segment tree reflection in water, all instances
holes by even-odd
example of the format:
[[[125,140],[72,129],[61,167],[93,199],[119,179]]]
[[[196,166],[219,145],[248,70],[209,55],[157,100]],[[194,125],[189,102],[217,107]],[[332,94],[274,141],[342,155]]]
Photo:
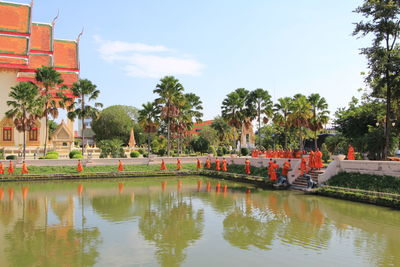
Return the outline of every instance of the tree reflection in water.
[[[189,197],[182,197],[182,194],[171,193],[169,194],[159,194],[153,198],[149,198],[147,207],[145,211],[141,216],[139,224],[140,231],[146,240],[154,242],[157,249],[156,253],[157,259],[162,266],[171,267],[180,266],[186,256],[185,249],[201,238],[204,225],[204,212],[202,209],[195,211]]]

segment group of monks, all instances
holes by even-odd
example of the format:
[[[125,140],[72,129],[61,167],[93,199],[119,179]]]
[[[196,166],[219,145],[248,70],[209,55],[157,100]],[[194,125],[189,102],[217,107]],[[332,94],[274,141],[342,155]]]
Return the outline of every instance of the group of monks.
[[[291,150],[262,150],[254,149],[251,154],[251,155],[253,158],[257,158],[263,156],[266,158],[301,158],[301,156],[306,154],[307,153],[306,151],[296,150],[297,151]]]
[[[14,166],[12,161],[10,161],[9,164],[7,171],[8,174],[13,174],[15,171]],[[22,164],[21,174],[28,174],[29,172],[26,164],[24,160]],[[5,170],[2,162],[0,162],[0,173],[2,176],[5,172]]]

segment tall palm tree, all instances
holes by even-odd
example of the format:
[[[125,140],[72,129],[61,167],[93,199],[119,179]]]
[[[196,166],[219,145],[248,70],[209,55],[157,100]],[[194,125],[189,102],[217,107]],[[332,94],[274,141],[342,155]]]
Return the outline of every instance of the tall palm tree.
[[[153,93],[156,93],[160,96],[155,101],[156,104],[160,105],[161,109],[161,118],[166,121],[167,125],[167,151],[168,157],[170,154],[170,146],[171,128],[171,124],[172,120],[176,118],[179,114],[178,104],[182,101],[184,88],[180,82],[179,84],[179,80],[172,76],[166,76],[161,79],[159,84],[156,85],[156,89],[153,90]]]
[[[250,92],[247,102],[247,106],[249,111],[250,119],[257,119],[258,123],[258,130],[259,144],[261,147],[261,131],[260,133],[261,126],[261,122],[262,116],[265,116],[263,120],[264,123],[268,123],[268,117],[272,117],[273,111],[273,104],[271,100],[271,97],[267,90],[262,89],[262,87]]]
[[[45,125],[46,129],[45,133],[44,154],[45,156],[47,152],[48,134],[49,130],[48,127],[49,119],[49,115],[54,118],[58,118],[58,106],[59,102],[55,100],[53,95],[52,95],[49,90],[56,89],[63,83],[63,80],[60,73],[56,71],[53,67],[42,66],[42,67],[35,70],[35,78],[39,85],[42,86],[40,92],[43,98],[43,112],[42,116],[45,117]],[[59,95],[60,98],[63,98],[63,95]]]
[[[72,93],[75,99],[67,108],[68,112],[68,118],[72,120],[76,118],[80,119],[82,124],[81,137],[82,135],[82,155],[84,155],[84,131],[86,127],[83,119],[90,118],[94,119],[97,118],[99,111],[97,108],[104,106],[100,103],[94,103],[94,106],[90,106],[88,103],[97,99],[100,93],[96,86],[90,80],[86,79],[81,79],[77,82],[75,82],[71,88]]]
[[[291,103],[291,113],[289,116],[289,120],[291,121],[291,125],[297,128],[298,128],[299,136],[299,149],[302,150],[304,149],[303,140],[303,131],[305,127],[308,127],[308,122],[311,117],[312,117],[311,106],[306,96],[305,96],[301,94],[296,94],[293,98],[292,102]]]
[[[312,117],[310,118],[309,123],[310,128],[314,133],[314,141],[315,149],[319,148],[318,147],[317,140],[317,132],[322,129],[324,124],[328,123],[329,119],[329,116],[328,105],[325,98],[320,96],[318,93],[314,93],[314,94],[309,95],[308,100],[311,106],[312,113]]]
[[[39,91],[38,87],[34,84],[30,82],[22,82],[17,85],[11,88],[9,96],[12,100],[7,101],[7,105],[12,108],[6,112],[6,117],[14,119],[14,123],[18,131],[23,133],[23,159],[25,159],[26,153],[26,132],[30,130],[35,127],[36,120],[40,117],[41,113],[41,109],[43,106],[43,99],[39,95]]]
[[[156,133],[159,126],[159,121],[160,111],[158,106],[153,102],[147,102],[146,104],[142,104],[142,108],[143,109],[139,110],[139,115],[138,119],[139,123],[144,130],[144,132],[148,134],[148,153],[150,156],[151,133]]]
[[[249,91],[243,88],[239,88],[234,91],[228,94],[222,103],[222,118],[227,121],[229,125],[236,129],[239,136],[239,143],[242,136],[242,126],[249,127],[250,122],[248,119],[248,111],[246,105],[247,100],[249,93]],[[235,136],[235,151],[238,146],[237,140]]]
[[[291,105],[292,99],[289,97],[285,97],[283,98],[279,98],[277,103],[274,106],[274,123],[278,124],[284,127],[284,145],[285,151],[287,148],[287,136],[290,124],[289,116],[291,113]]]

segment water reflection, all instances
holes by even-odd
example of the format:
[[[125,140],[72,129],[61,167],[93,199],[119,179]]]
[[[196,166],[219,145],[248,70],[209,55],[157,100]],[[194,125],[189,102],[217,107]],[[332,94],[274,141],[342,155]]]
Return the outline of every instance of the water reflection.
[[[143,242],[136,245],[142,248],[141,253],[150,254],[142,261],[148,265],[175,266],[190,265],[192,257],[199,261],[212,251],[224,248],[224,257],[229,257],[236,266],[248,265],[250,258],[253,265],[260,265],[274,260],[282,252],[299,257],[296,261],[300,261],[307,255],[313,255],[312,262],[319,263],[311,266],[333,266],[338,256],[347,253],[347,261],[350,266],[395,266],[400,260],[400,212],[378,207],[290,192],[250,190],[245,185],[222,182],[218,185],[215,180],[193,178],[195,179],[141,180],[93,181],[53,183],[10,183],[0,187],[0,266],[109,266],[101,252],[107,251],[116,242],[132,246],[130,236],[135,236],[135,242]],[[126,235],[117,240],[110,241],[113,226],[126,229]],[[280,266],[292,266],[293,262],[291,258],[280,257]],[[131,262],[135,263],[135,257],[130,254],[119,254],[115,257],[132,258]],[[254,251],[262,252],[254,256]]]

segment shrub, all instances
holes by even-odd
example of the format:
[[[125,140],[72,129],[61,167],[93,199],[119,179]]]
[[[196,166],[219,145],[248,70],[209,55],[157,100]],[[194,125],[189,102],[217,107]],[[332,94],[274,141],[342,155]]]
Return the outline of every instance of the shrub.
[[[125,158],[126,156],[123,147],[122,148],[123,142],[118,139],[113,139],[111,140],[103,140],[99,142],[99,147],[101,150],[101,154],[99,155],[103,158],[105,158],[111,155],[112,158]]]
[[[4,148],[2,149],[0,149],[0,160],[3,160],[4,158]]]
[[[72,159],[73,159],[75,155],[81,155],[82,157],[82,153],[81,150],[72,150],[69,154],[69,158]]]
[[[224,155],[228,154],[229,151],[227,147],[223,146],[222,148],[222,152]]]
[[[142,154],[138,151],[133,151],[130,153],[130,157],[133,158],[137,158]]]
[[[321,149],[322,155],[322,159],[326,164],[329,161],[331,156],[330,153],[327,148],[327,146],[324,142],[324,145],[323,143]]]
[[[247,148],[241,148],[241,150],[240,151],[242,156],[247,156],[249,153],[249,149]]]
[[[43,158],[46,159],[58,159],[59,156],[57,152],[57,154],[53,153],[49,153]]]
[[[217,156],[221,157],[222,156],[224,155],[222,147],[218,147],[217,152]]]
[[[76,154],[74,155],[73,155],[72,159],[82,159],[83,157],[83,155],[81,154]]]
[[[147,158],[149,156],[148,153],[144,153],[143,156],[145,158]]]
[[[17,158],[17,156],[15,155],[8,155],[7,157],[6,155],[6,160],[16,160]]]
[[[217,156],[217,152],[214,146],[210,146],[208,152],[209,154],[213,154],[213,156]]]
[[[162,148],[158,150],[158,155],[160,156],[164,156],[166,153],[166,149]]]
[[[138,149],[138,152],[142,155],[146,152],[142,149]]]

